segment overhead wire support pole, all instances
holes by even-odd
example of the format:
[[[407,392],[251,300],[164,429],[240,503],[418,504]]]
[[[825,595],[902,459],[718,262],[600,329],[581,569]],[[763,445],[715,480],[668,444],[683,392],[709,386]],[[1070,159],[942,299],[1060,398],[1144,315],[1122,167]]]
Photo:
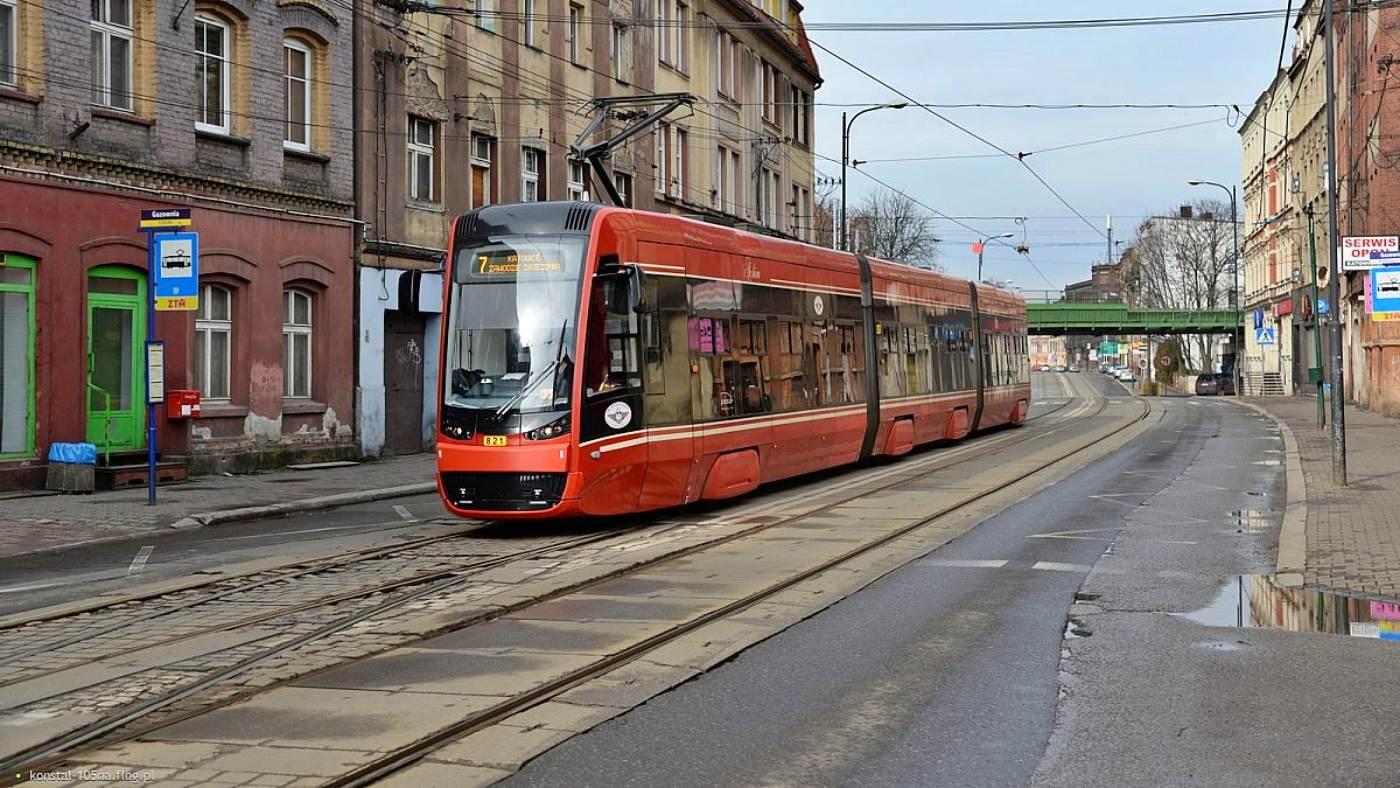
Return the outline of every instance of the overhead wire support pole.
[[[1328,350],[1331,357],[1328,371],[1332,414],[1331,435],[1332,475],[1333,483],[1343,487],[1347,484],[1343,355],[1341,328],[1341,281],[1344,272],[1338,270],[1329,278],[1328,293]],[[1340,266],[1337,251],[1339,247],[1338,220],[1336,133],[1335,37],[1333,0],[1323,0],[1323,31],[1325,42],[1325,62],[1327,174],[1328,222],[1328,262]]]

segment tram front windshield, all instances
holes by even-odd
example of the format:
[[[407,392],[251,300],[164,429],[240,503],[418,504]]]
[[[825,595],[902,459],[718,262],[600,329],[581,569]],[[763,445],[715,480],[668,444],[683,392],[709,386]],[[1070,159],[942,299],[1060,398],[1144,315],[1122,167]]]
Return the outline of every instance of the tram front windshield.
[[[490,243],[456,249],[449,294],[444,404],[450,407],[491,411],[499,415],[568,410],[570,397],[580,284],[587,239],[573,236],[513,236],[491,239]]]

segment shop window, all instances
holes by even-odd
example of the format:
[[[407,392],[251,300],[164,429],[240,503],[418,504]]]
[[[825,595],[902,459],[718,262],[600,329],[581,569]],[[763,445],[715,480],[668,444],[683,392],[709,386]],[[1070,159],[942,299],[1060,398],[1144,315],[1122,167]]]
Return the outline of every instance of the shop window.
[[[284,312],[283,317],[283,358],[284,396],[288,398],[307,398],[311,397],[313,316],[313,296],[308,291],[292,288],[283,291]]]
[[[194,384],[206,401],[228,400],[230,395],[231,338],[232,330],[232,294],[229,289],[216,285],[206,285],[202,287],[196,322],[193,375]]]

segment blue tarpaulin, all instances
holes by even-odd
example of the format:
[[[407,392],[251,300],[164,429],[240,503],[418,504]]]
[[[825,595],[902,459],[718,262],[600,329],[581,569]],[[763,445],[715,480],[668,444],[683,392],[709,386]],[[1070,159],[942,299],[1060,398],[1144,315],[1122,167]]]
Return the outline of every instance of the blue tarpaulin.
[[[48,457],[48,462],[88,465],[95,465],[97,460],[97,453],[95,445],[90,443],[55,443],[50,445]]]

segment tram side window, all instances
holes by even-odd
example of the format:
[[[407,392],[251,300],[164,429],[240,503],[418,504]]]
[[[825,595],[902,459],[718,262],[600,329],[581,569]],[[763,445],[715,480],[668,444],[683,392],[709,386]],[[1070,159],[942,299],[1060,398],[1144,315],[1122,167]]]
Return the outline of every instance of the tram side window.
[[[862,385],[860,379],[862,363],[863,348],[857,344],[856,331],[854,324],[833,324],[829,329],[827,346],[832,368],[832,378],[833,402],[846,404],[864,401]]]
[[[665,426],[690,423],[692,414],[690,356],[686,351],[689,315],[684,280],[672,277],[649,277],[645,282],[646,288],[644,302],[654,305],[652,310],[642,315],[644,364],[646,369],[646,424],[650,426]]]
[[[743,414],[763,413],[772,409],[772,402],[766,391],[764,376],[767,352],[766,344],[766,326],[762,321],[750,320],[739,320],[736,344],[738,369],[739,403]]]
[[[775,326],[777,353],[771,357],[773,386],[770,393],[774,400],[774,410],[781,412],[801,410],[807,406],[803,365],[803,323],[787,320],[777,320]]]
[[[730,358],[733,330],[729,318],[695,317],[690,320],[690,337],[691,351],[700,356],[699,371],[700,415],[704,418],[727,418],[738,414],[737,393],[739,389],[738,369]]]

